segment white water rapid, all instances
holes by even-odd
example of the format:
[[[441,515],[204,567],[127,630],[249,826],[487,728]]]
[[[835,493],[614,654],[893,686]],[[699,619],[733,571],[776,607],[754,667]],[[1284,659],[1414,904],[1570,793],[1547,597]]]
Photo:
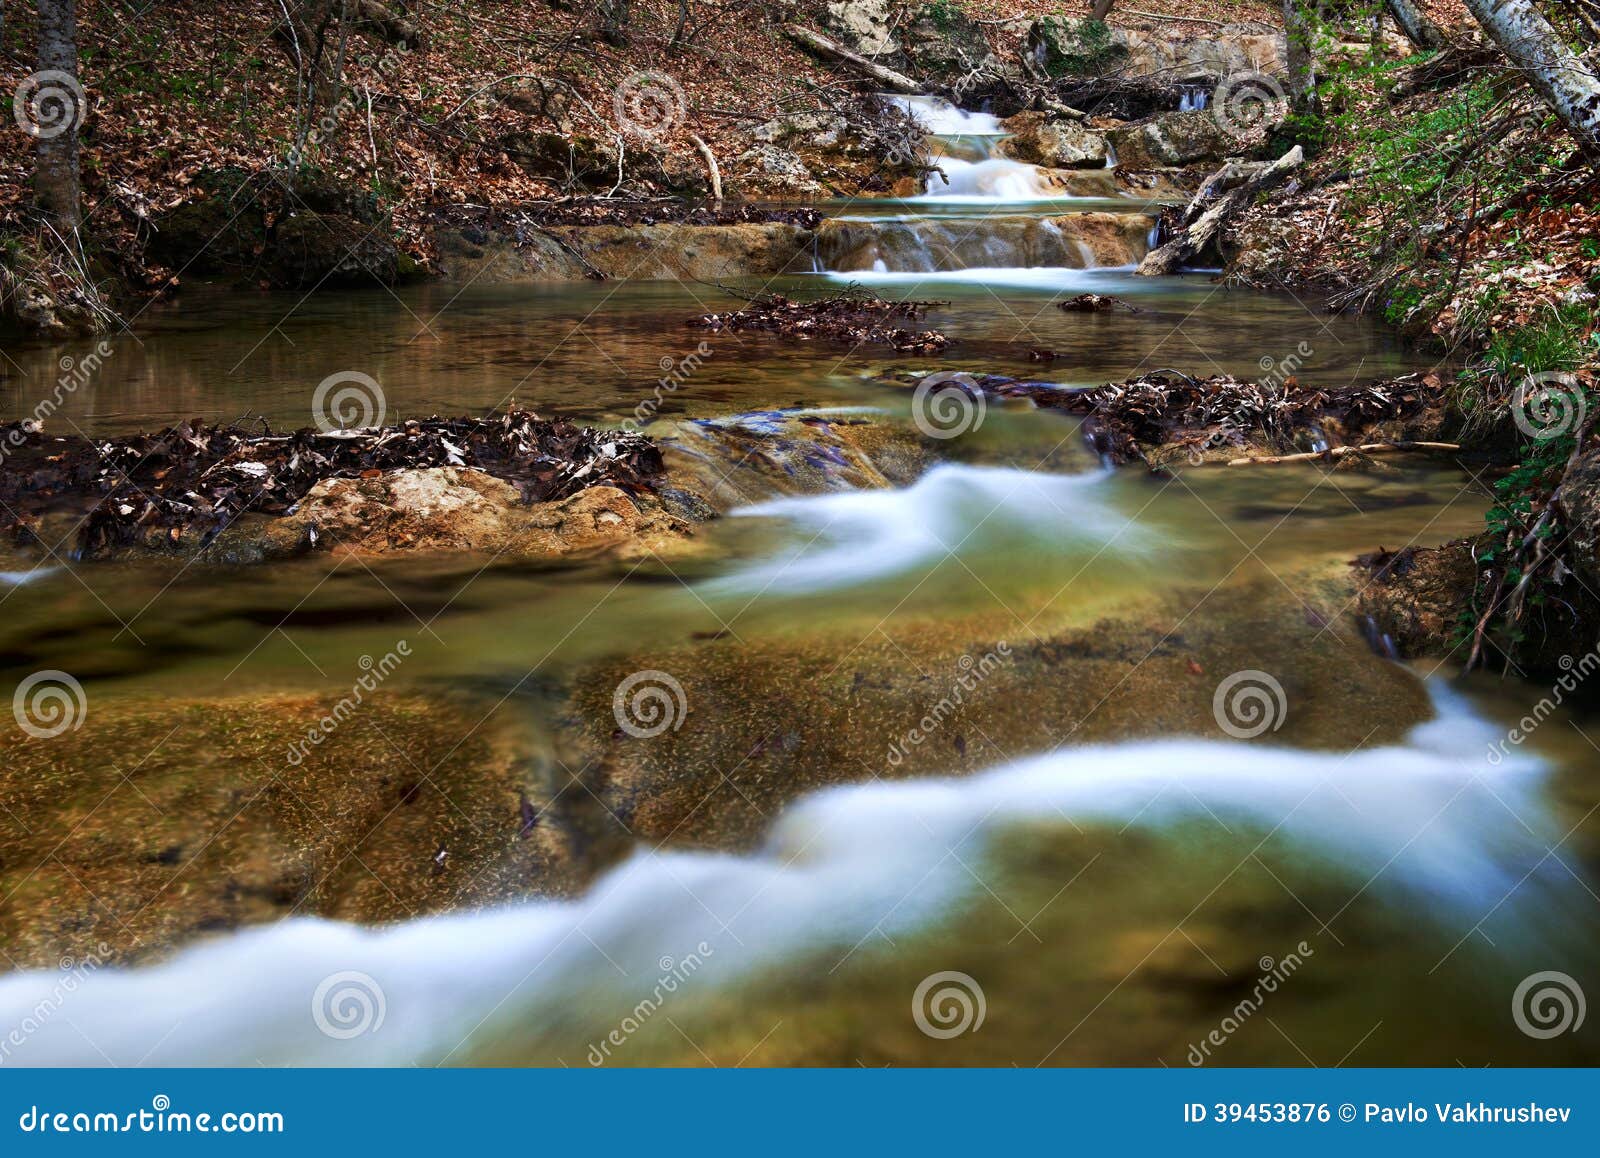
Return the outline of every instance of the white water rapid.
[[[1555,827],[1539,794],[1542,764],[1519,750],[1495,766],[1484,759],[1488,744],[1501,734],[1448,691],[1433,688],[1438,716],[1397,745],[1345,754],[1193,739],[1062,749],[964,779],[862,784],[825,790],[798,803],[776,822],[763,848],[751,855],[641,851],[603,877],[579,900],[526,903],[372,929],[301,918],[222,937],[145,968],[23,972],[0,979],[0,1024],[21,1027],[6,1059],[13,1064],[428,1064],[469,1061],[481,1047],[555,1034],[583,1009],[612,1020],[658,983],[666,958],[699,960],[693,985],[715,987],[808,953],[843,951],[865,939],[931,926],[979,886],[965,867],[1013,824],[1070,822],[1157,831],[1188,820],[1275,833],[1347,878],[1352,894],[1411,899],[1416,920],[1466,928],[1494,898],[1505,897],[1503,917],[1540,907],[1539,890],[1573,884],[1563,872],[1546,873]],[[568,1061],[580,1065],[586,1037],[579,1033]],[[368,1032],[340,1030],[358,1015]]]

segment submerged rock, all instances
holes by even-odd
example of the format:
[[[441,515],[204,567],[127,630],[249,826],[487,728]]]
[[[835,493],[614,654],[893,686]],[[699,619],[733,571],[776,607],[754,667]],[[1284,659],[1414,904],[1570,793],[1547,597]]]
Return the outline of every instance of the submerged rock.
[[[659,441],[672,485],[698,495],[720,512],[778,495],[815,494],[842,490],[882,488],[909,484],[930,465],[932,444],[913,428],[877,411],[851,410],[779,410],[659,424],[650,431]]]

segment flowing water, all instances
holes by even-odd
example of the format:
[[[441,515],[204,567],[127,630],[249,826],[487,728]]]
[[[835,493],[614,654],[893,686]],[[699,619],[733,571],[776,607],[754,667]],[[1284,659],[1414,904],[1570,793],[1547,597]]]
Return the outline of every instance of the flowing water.
[[[533,764],[589,743],[614,770],[602,804],[630,836],[563,897],[520,867],[497,898],[429,862],[442,833],[363,836],[335,858],[360,860],[380,927],[297,915],[254,928],[187,926],[166,945],[116,945],[153,902],[58,900],[133,967],[0,976],[0,1026],[33,1021],[6,1061],[135,1064],[1313,1064],[1594,1062],[1594,1028],[1546,1039],[1520,1030],[1512,994],[1541,971],[1597,980],[1594,730],[1559,713],[1524,744],[1494,748],[1545,689],[1422,675],[1371,654],[1347,615],[1343,560],[1378,546],[1439,542],[1481,526],[1484,484],[1446,460],[1408,459],[1379,474],[1203,468],[1164,481],[1100,469],[1068,418],[998,404],[915,476],[875,489],[842,468],[820,495],[787,489],[782,438],[797,427],[878,417],[909,427],[911,393],[884,376],[922,361],[747,335],[703,336],[683,321],[729,300],[703,285],[633,283],[460,289],[436,286],[305,299],[198,293],[143,316],[51,423],[103,435],[199,416],[303,426],[317,381],[356,368],[380,381],[391,417],[520,403],[587,422],[617,423],[656,396],[655,434],[740,478],[745,504],[707,527],[696,557],[544,567],[498,559],[299,560],[257,570],[51,561],[0,575],[0,655],[11,684],[42,668],[72,671],[92,705],[82,738],[118,767],[107,796],[76,801],[71,772],[44,793],[6,792],[10,844],[64,801],[99,843],[70,862],[78,874],[145,837],[159,889],[221,890],[209,866],[184,877],[194,835],[171,863],[159,851],[206,784],[169,798],[158,775],[190,729],[216,728],[216,776],[241,827],[286,768],[258,777],[243,705],[337,701],[366,657],[408,638],[413,655],[375,694],[418,703],[447,735],[506,723]],[[1147,215],[1137,199],[1039,200],[1041,178],[990,154],[999,127],[983,115],[924,108],[959,167],[925,199],[842,209],[834,227],[866,232],[878,255],[771,285],[791,293],[859,280],[886,294],[943,299],[930,318],[958,342],[937,364],[1089,385],[1161,366],[1252,376],[1293,354],[1301,381],[1337,383],[1429,365],[1372,325],[1190,276],[1152,281],[1094,260],[1061,224],[1049,245],[1026,234],[1076,213]],[[671,732],[629,740],[612,719],[619,676],[672,673],[686,701]],[[7,417],[28,412],[78,345],[10,349],[0,381]],[[513,777],[488,809],[505,823],[486,865],[513,865],[537,840],[519,841]],[[1063,314],[1052,303],[1086,289],[1128,297],[1141,313]],[[0,865],[6,897],[28,898],[46,874],[8,854]],[[101,832],[92,820],[133,801],[136,788],[158,809]],[[1264,724],[1223,695],[1233,672]],[[206,704],[241,713],[240,732],[209,722]],[[402,880],[383,858],[398,845],[417,867]],[[332,815],[343,805],[333,790],[299,806]],[[251,855],[278,862],[294,854],[267,837]],[[30,932],[1,923],[21,956]],[[1044,370],[1028,347],[1059,352]]]

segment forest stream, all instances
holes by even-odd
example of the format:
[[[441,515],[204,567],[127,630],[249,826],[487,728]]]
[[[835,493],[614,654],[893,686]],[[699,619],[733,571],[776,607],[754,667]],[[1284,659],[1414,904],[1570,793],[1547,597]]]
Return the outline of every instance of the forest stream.
[[[691,553],[540,562],[468,553],[371,559],[317,553],[255,567],[57,558],[0,575],[0,664],[11,687],[42,670],[70,671],[86,695],[82,719],[48,745],[7,737],[0,926],[14,970],[0,978],[0,1024],[17,1022],[74,976],[71,1015],[45,1019],[12,1054],[22,1064],[1315,1064],[1595,1064],[1592,1033],[1542,1042],[1516,1030],[1511,996],[1523,978],[1596,960],[1600,845],[1577,825],[1600,805],[1591,744],[1559,712],[1518,744],[1504,738],[1544,688],[1397,661],[1352,611],[1350,559],[1473,533],[1491,499],[1482,478],[1446,456],[1401,455],[1367,471],[1315,464],[1181,467],[1164,476],[1104,465],[1072,416],[994,400],[930,437],[900,371],[973,371],[1085,387],[1160,368],[1345,385],[1436,366],[1375,321],[1192,274],[1136,277],[1160,208],[1088,168],[1063,179],[998,155],[995,118],[907,100],[935,134],[942,163],[920,197],[825,203],[811,272],[768,279],[405,286],[315,296],[195,290],[138,318],[52,423],[105,438],[199,417],[304,426],[309,384],[350,369],[379,382],[389,419],[521,407],[601,428],[629,422],[739,491],[729,516],[704,523]],[[936,357],[684,325],[763,291],[805,298],[854,284],[888,298],[927,299],[952,348]],[[9,414],[93,342],[19,347],[0,396]],[[1113,296],[1137,309],[1071,314],[1055,303],[1082,292]],[[351,718],[318,724],[373,671]]]

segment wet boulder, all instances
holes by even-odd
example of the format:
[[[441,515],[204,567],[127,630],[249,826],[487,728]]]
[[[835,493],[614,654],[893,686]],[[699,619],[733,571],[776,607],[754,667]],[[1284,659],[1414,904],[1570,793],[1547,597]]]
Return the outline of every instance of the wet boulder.
[[[574,187],[594,191],[607,191],[618,181],[618,161],[615,143],[589,136],[549,131],[514,130],[499,138],[499,144],[517,165],[531,176],[552,182],[564,187]]]
[[[1579,458],[1570,469],[1563,484],[1563,491],[1570,531],[1567,547],[1570,564],[1588,591],[1600,591],[1600,451],[1591,450]]]
[[[1284,39],[1282,33],[1263,33],[1253,26],[1225,25],[1212,37],[1197,38],[1168,28],[1155,31],[1125,29],[1090,19],[1050,16],[1037,20],[1029,29],[1028,46],[1037,67],[1057,79],[1116,75],[1120,78],[1152,76],[1176,83],[1220,80],[1231,75],[1251,72],[1278,73],[1284,66]]]
[[[1001,123],[1013,135],[1002,142],[1001,149],[1003,154],[1013,160],[1051,168],[1100,168],[1105,166],[1108,156],[1105,136],[1072,122],[1051,121],[1045,112],[1027,111],[1016,115]]]
[[[1028,49],[1038,67],[1053,78],[1093,76],[1117,70],[1126,63],[1129,55],[1128,34],[1101,21],[1048,15],[1029,27]]]
[[[1211,112],[1204,110],[1162,113],[1142,123],[1114,129],[1106,133],[1121,166],[1132,169],[1175,167],[1222,160],[1238,143],[1223,130]]]
[[[955,84],[978,70],[995,75],[1006,73],[1006,67],[992,52],[982,27],[948,0],[935,0],[916,9],[909,23],[899,32],[904,52],[918,76],[943,85]]]
[[[595,486],[558,501],[524,504],[515,486],[480,471],[454,467],[401,470],[371,478],[333,478],[319,483],[290,515],[263,525],[253,533],[264,558],[324,550],[360,556],[382,555],[401,550],[499,552],[516,557],[551,558],[629,546],[665,548],[687,537],[688,525],[646,497],[636,500],[615,486]]]

